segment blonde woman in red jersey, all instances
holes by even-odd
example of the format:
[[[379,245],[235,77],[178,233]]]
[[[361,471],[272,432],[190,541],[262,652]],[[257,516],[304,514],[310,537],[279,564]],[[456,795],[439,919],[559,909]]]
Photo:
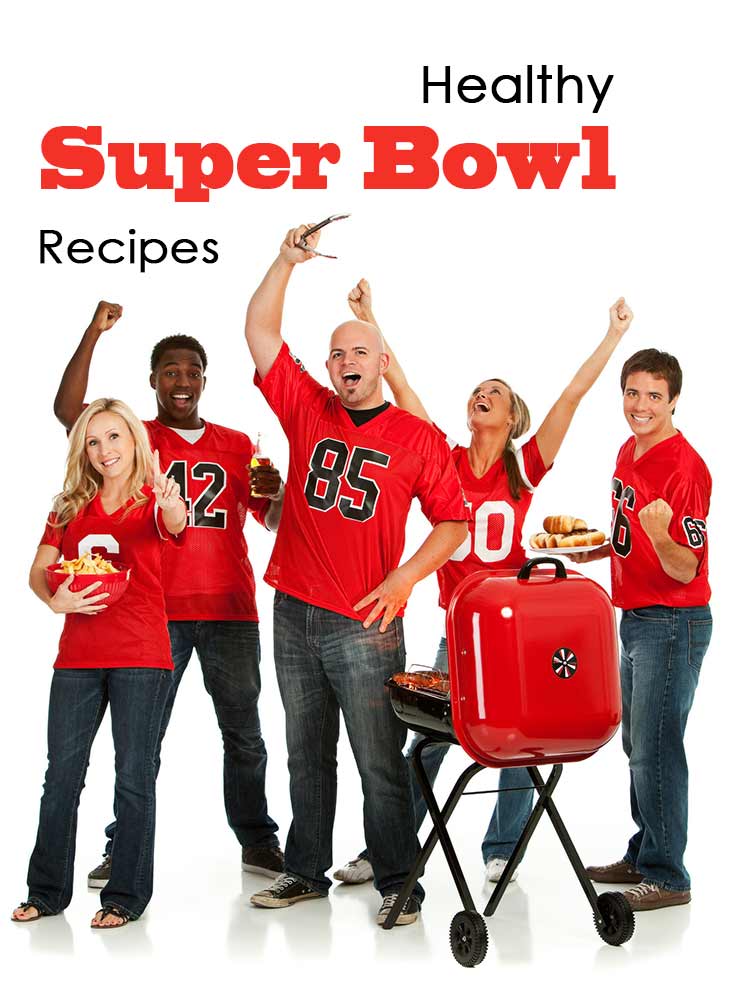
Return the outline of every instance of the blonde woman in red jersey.
[[[632,321],[633,314],[622,297],[609,310],[609,328],[601,343],[575,374],[532,437],[517,451],[512,442],[528,432],[531,418],[525,402],[506,382],[496,378],[481,381],[471,392],[466,409],[466,421],[472,437],[468,447],[454,446],[453,454],[466,499],[472,512],[467,539],[437,572],[441,607],[447,610],[454,589],[464,577],[479,570],[519,567],[526,561],[522,539],[523,526],[534,490],[554,461],[581,400],[596,381]],[[482,845],[482,853],[489,881],[498,881],[530,814],[533,797],[525,769],[501,769],[499,789],[516,791],[500,794]],[[400,407],[429,422],[433,422],[388,345],[384,346],[391,359],[384,375]],[[356,317],[375,325],[369,283],[363,278],[348,295],[348,302]],[[334,874],[345,883],[361,883],[373,877],[366,851]],[[449,745],[436,743],[423,752],[423,762],[432,785]],[[418,786],[412,778],[417,830],[427,810]],[[434,667],[447,672],[447,638],[441,638]],[[418,739],[409,748],[409,756]]]
[[[111,713],[116,769],[115,805],[118,821],[113,875],[101,895],[102,907],[91,922],[93,928],[117,928],[142,915],[152,893],[155,816],[155,761],[159,727],[170,691],[172,666],[161,582],[161,550],[165,542],[181,537],[186,523],[186,509],[175,482],[161,474],[157,452],[152,455],[144,427],[125,404],[115,399],[98,399],[87,407],[71,429],[64,490],[57,497],[30,572],[30,588],[53,611],[66,616],[49,697],[48,760],[37,838],[28,869],[28,899],[13,911],[12,920],[25,923],[63,912],[72,897],[77,811],[92,744],[109,702]],[[129,585],[119,602],[107,607],[104,581],[95,582],[80,592],[71,591],[72,575],[52,595],[46,579],[46,568],[60,559],[74,560],[87,552],[117,559],[131,568]]]

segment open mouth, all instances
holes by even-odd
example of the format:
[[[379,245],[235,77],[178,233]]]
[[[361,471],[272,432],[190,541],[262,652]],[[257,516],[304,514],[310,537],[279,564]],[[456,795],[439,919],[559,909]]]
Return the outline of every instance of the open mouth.
[[[351,386],[355,386],[361,379],[361,375],[354,373],[350,373],[343,375],[343,381],[346,385]]]
[[[114,457],[101,462],[102,467],[108,469],[115,465],[119,462],[120,457]]]
[[[487,413],[491,410],[488,405],[482,402],[475,402],[473,409],[475,411],[479,411]]]
[[[631,419],[637,424],[643,425],[651,421],[652,417],[648,416],[638,416],[631,414]]]
[[[181,405],[189,404],[192,399],[192,395],[184,393],[175,393],[170,396],[172,401],[176,404]]]

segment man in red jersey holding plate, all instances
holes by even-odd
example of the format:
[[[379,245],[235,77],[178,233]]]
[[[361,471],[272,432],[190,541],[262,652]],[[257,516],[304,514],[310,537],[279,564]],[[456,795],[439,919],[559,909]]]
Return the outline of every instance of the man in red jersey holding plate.
[[[284,867],[275,824],[268,811],[265,789],[267,756],[258,713],[260,648],[254,577],[242,528],[248,508],[260,522],[275,529],[282,499],[279,473],[271,468],[249,469],[254,448],[246,434],[201,419],[198,406],[206,381],[207,356],[199,341],[187,335],[172,335],[156,343],[151,354],[149,382],[156,394],[157,418],[144,422],[153,448],[158,450],[164,474],[175,479],[188,509],[189,542],[182,551],[164,557],[162,577],[174,669],[172,690],[163,718],[159,747],[167,728],[178,686],[195,649],[201,665],[205,687],[212,699],[223,742],[223,790],[227,818],[242,848],[242,868],[274,879]],[[64,373],[53,409],[68,430],[82,411],[92,357],[100,337],[117,323],[123,313],[121,305],[101,301]],[[114,821],[106,828],[108,838],[102,862],[87,877],[91,888],[103,888],[110,876],[115,828]],[[271,494],[271,498],[253,498],[251,490]]]
[[[244,332],[256,366],[255,381],[283,425],[290,447],[289,479],[280,526],[265,580],[277,589],[274,602],[274,657],[285,711],[293,819],[285,850],[286,871],[273,885],[250,898],[257,907],[283,907],[328,894],[337,783],[336,754],[341,710],[362,781],[366,841],[373,863],[376,887],[383,896],[377,923],[385,921],[418,852],[407,764],[402,753],[406,728],[394,717],[383,681],[405,667],[401,614],[414,585],[445,562],[467,535],[465,503],[447,445],[429,425],[383,400],[382,375],[389,361],[379,331],[370,323],[354,320],[339,326],[332,335],[326,369],[336,393],[314,381],[280,338],[284,297],[294,267],[312,258],[318,235],[308,235],[305,249],[299,246],[307,227],[289,230],[277,257],[250,301]],[[434,528],[416,553],[399,566],[405,540],[405,521],[414,495]],[[398,925],[416,921],[423,893],[419,885],[398,915]]]
[[[703,658],[711,638],[712,620],[709,605],[707,518],[712,481],[705,463],[671,421],[682,385],[682,371],[675,357],[651,348],[635,353],[623,366],[621,378],[625,416],[633,434],[619,452],[612,486],[613,516],[610,544],[598,551],[572,556],[577,562],[611,556],[612,598],[622,612],[620,631],[623,705],[623,745],[630,763],[632,816],[638,828],[621,862],[587,869],[593,881],[632,884],[624,894],[635,912],[690,903],[690,879],[683,860],[687,837],[688,801],[688,770],[683,740]]]

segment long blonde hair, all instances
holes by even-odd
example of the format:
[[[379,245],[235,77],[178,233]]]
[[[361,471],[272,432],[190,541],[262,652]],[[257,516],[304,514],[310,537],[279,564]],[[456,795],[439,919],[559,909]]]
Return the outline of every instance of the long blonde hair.
[[[516,451],[512,441],[526,433],[530,427],[530,412],[524,400],[517,394],[513,390],[508,383],[498,378],[492,378],[492,380],[502,384],[508,389],[510,395],[512,424],[503,452],[502,457],[508,480],[509,489],[513,498],[517,501],[520,497],[522,488],[527,487],[521,475],[516,455]]]
[[[127,405],[118,399],[100,398],[88,405],[75,422],[69,434],[69,448],[67,457],[64,488],[53,500],[54,524],[63,527],[76,517],[81,509],[95,498],[102,482],[102,477],[91,465],[86,450],[86,439],[90,421],[101,412],[112,412],[121,417],[130,430],[134,443],[134,456],[133,467],[128,483],[129,496],[136,499],[125,513],[147,501],[142,489],[152,470],[152,454],[147,433],[142,423]]]

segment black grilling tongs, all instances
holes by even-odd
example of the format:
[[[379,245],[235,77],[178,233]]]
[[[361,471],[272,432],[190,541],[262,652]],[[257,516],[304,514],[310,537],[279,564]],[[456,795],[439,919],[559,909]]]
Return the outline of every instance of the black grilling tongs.
[[[330,216],[307,229],[298,240],[297,244],[299,248],[310,252],[317,256],[332,259],[338,259],[335,255],[328,254],[317,251],[308,245],[306,241],[307,237],[333,222],[351,217],[349,213],[346,214],[337,214]]]

